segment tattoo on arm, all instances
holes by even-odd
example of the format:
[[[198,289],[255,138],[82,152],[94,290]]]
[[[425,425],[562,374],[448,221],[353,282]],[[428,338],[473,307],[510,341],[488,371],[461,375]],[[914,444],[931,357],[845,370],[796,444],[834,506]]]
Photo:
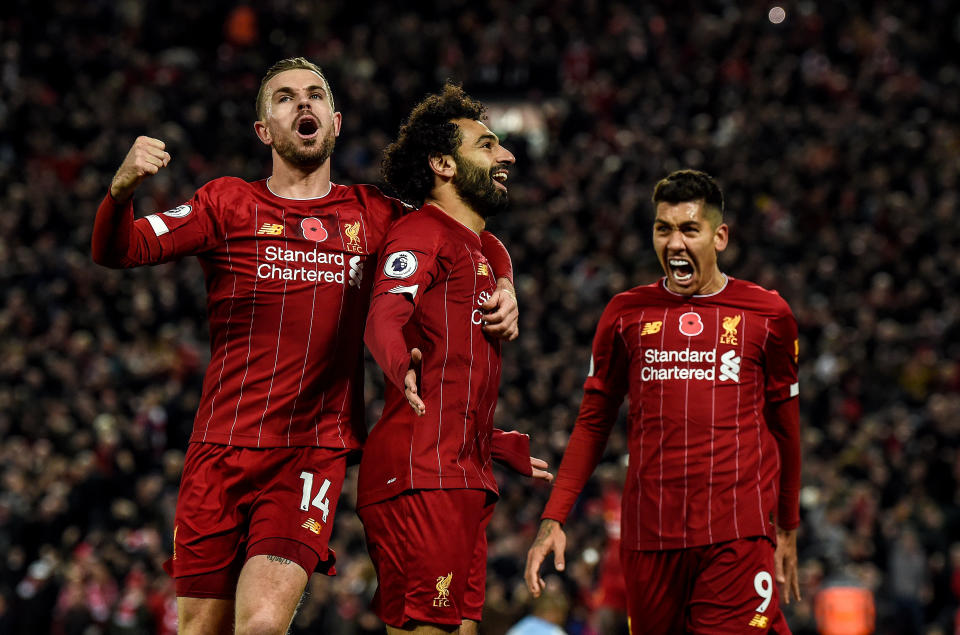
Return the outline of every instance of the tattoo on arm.
[[[286,565],[287,564],[291,564],[292,562],[291,560],[278,556],[271,555],[267,555],[268,560],[282,564]]]
[[[545,524],[539,529],[538,534],[535,539],[535,545],[542,545],[551,534],[553,529],[553,525]]]

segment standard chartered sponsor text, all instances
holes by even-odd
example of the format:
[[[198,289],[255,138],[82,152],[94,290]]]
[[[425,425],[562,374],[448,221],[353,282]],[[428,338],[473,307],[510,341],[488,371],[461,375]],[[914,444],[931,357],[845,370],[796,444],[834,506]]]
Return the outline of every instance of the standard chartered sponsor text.
[[[326,282],[343,284],[345,280],[344,269],[345,262],[343,253],[322,251],[318,249],[310,250],[302,250],[284,249],[277,246],[269,245],[264,249],[264,257],[267,262],[257,266],[257,274],[259,278],[265,278],[291,281]],[[304,263],[316,265],[312,267],[299,267],[279,266],[276,262],[287,263]],[[331,269],[322,269],[319,265],[332,265]]]
[[[646,364],[682,363],[695,364],[709,364],[709,368],[692,368],[675,366],[659,368],[644,365],[641,371],[641,381],[687,380],[693,380],[714,381],[716,377],[716,349],[701,351],[688,349],[680,350],[662,350],[654,348],[644,349],[644,360]]]

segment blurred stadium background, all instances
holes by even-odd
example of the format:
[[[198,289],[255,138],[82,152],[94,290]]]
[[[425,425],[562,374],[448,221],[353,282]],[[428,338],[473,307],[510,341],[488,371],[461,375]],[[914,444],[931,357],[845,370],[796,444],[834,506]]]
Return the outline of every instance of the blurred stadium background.
[[[960,213],[960,9],[954,0],[807,0],[782,4],[784,17],[769,2],[552,0],[395,2],[60,0],[4,0],[0,10],[0,633],[173,633],[173,589],[159,565],[168,555],[177,482],[207,355],[202,270],[192,262],[119,273],[96,267],[88,256],[94,211],[131,141],[140,133],[164,139],[174,159],[136,198],[138,212],[170,209],[217,175],[264,178],[270,158],[252,132],[256,88],[265,69],[279,58],[304,54],[325,68],[345,123],[333,160],[334,181],[377,182],[380,153],[413,103],[451,77],[490,105],[491,123],[519,159],[511,185],[512,209],[489,225],[513,252],[521,311],[521,338],[506,348],[498,425],[531,433],[536,454],[557,464],[575,417],[596,319],[612,294],[660,275],[649,244],[650,188],[666,172],[686,165],[714,173],[726,191],[733,243],[721,262],[727,272],[776,289],[790,302],[799,322],[804,466],[800,548],[803,601],[788,610],[794,633],[815,633],[811,600],[826,583],[845,578],[875,593],[879,634],[957,634],[960,587]],[[502,498],[490,528],[489,590],[483,633],[500,633],[531,609],[520,574],[548,490],[501,473]],[[340,574],[334,581],[315,576],[292,632],[347,634],[383,632],[366,607],[375,583],[352,506],[352,481],[346,486],[334,534]],[[605,543],[604,479],[596,478],[569,522],[568,569],[554,584],[569,598],[568,633],[620,633],[603,620],[595,591]],[[626,447],[622,428],[613,434],[601,472],[614,483]],[[369,419],[378,413],[379,372],[368,372]]]

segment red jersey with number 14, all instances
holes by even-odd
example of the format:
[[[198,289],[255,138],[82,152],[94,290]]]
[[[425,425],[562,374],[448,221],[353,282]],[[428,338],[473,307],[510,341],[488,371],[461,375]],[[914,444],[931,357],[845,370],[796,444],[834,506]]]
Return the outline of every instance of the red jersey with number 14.
[[[128,267],[169,261],[195,254],[205,272],[212,358],[206,372],[191,441],[250,447],[312,446],[359,449],[366,434],[363,412],[362,334],[379,247],[388,227],[406,208],[369,185],[345,186],[334,184],[324,197],[291,200],[271,192],[266,181],[249,182],[226,176],[204,185],[183,206],[135,220],[128,248],[108,246],[121,252],[110,256],[110,265]]]
[[[797,396],[797,325],[787,304],[778,294],[748,282],[729,278],[723,289],[712,295],[687,297],[667,291],[663,281],[622,292],[609,303],[600,320],[594,341],[591,371],[584,389],[605,403],[592,443],[605,443],[623,396],[628,395],[629,468],[623,495],[623,544],[627,549],[650,550],[685,548],[753,536],[775,537],[780,464],[778,446],[764,419],[764,405]],[[565,470],[563,464],[544,516],[563,522],[594,465]]]

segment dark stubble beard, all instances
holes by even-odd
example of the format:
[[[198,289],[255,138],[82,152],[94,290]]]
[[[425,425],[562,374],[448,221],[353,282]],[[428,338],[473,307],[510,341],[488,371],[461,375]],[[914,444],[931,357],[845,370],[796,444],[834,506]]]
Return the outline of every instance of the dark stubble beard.
[[[297,139],[282,135],[274,135],[273,147],[281,158],[299,168],[317,168],[330,158],[334,149],[336,138],[331,127],[320,139],[307,144],[301,145],[297,143]]]
[[[457,165],[457,170],[452,180],[453,184],[458,195],[476,212],[483,218],[493,216],[507,207],[509,201],[507,192],[496,187],[492,175],[499,166],[495,166],[487,170],[473,163],[458,153],[454,153],[454,158]]]

